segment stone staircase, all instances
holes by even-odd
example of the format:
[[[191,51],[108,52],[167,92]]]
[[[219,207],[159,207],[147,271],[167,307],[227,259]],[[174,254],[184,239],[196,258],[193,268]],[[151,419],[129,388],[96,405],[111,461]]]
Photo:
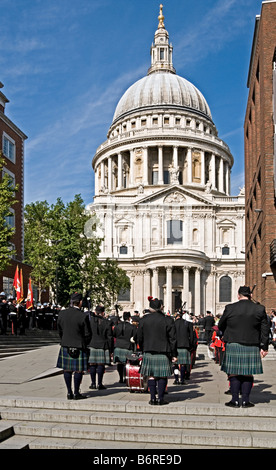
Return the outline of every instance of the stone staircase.
[[[57,330],[38,330],[40,329],[31,330],[27,329],[25,335],[12,335],[9,330],[8,335],[0,335],[0,361],[9,357],[25,353],[25,352],[45,346],[54,344],[58,344],[60,340]]]
[[[146,403],[127,401],[116,401],[88,398],[80,401],[22,398],[0,398],[0,449],[130,449],[215,449],[272,449],[276,448],[276,406],[258,406],[248,409],[232,409],[220,404],[188,403],[172,403],[166,406],[151,406]]]

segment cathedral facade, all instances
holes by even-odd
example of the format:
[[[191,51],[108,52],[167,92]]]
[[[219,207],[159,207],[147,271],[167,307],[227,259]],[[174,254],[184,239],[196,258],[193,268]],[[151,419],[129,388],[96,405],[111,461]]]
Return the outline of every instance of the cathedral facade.
[[[117,259],[120,267],[126,271],[131,283],[131,289],[119,296],[118,302],[125,311],[141,311],[148,306],[148,296],[158,297],[164,300],[165,311],[173,313],[181,307],[196,315],[205,314],[208,309],[214,314],[222,313],[225,305],[236,300],[238,286],[244,284],[244,191],[234,197],[230,196],[230,177],[234,159],[227,144],[219,138],[207,101],[199,90],[191,83],[177,74],[173,66],[172,50],[165,24],[161,5],[158,25],[151,48],[151,65],[146,76],[131,85],[119,101],[105,142],[100,145],[93,158],[92,165],[95,175],[95,194],[93,203],[88,206],[91,213],[97,217],[99,233],[103,238],[100,257]]]

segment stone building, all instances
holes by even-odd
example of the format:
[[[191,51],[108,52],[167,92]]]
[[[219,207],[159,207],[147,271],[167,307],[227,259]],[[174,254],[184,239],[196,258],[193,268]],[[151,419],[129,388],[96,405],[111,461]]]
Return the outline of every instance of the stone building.
[[[265,305],[268,312],[272,308],[276,308],[276,208],[275,204],[276,198],[276,26],[276,0],[262,1],[261,14],[256,17],[248,77],[248,98],[244,124],[245,171],[246,257],[245,267],[246,273],[246,284],[251,286],[255,285],[254,298]]]
[[[99,232],[104,237],[101,254],[102,259],[109,257],[117,259],[120,266],[128,273],[132,288],[118,299],[124,310],[141,310],[148,307],[147,296],[163,298],[166,311],[173,312],[183,305],[191,312],[198,315],[210,309],[214,314],[222,312],[225,304],[235,300],[238,286],[244,283],[244,196],[243,188],[235,198],[230,195],[230,176],[234,160],[227,144],[219,138],[207,101],[199,90],[191,83],[177,74],[173,66],[172,51],[161,5],[158,25],[151,48],[151,65],[146,76],[128,88],[118,103],[105,141],[98,148],[92,162],[95,175],[95,194],[93,203],[89,205],[89,211],[97,217]]]

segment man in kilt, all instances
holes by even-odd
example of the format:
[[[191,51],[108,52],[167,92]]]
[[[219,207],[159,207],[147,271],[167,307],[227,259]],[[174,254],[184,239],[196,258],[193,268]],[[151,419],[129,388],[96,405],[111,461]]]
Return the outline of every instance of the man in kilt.
[[[88,315],[81,310],[82,300],[82,294],[74,293],[71,297],[71,306],[67,309],[60,311],[57,322],[57,327],[59,335],[61,339],[61,345],[57,362],[57,367],[64,370],[64,378],[67,389],[67,399],[77,399],[86,398],[86,396],[80,393],[80,385],[82,381],[84,371],[87,371],[88,367],[88,351],[87,346],[91,339],[92,334],[90,325]],[[74,373],[74,394],[72,388],[72,377]]]
[[[252,301],[252,294],[250,288],[246,286],[241,286],[238,291],[238,301],[232,304],[227,305],[218,324],[219,331],[221,329],[226,346],[225,354],[222,362],[221,369],[228,374],[232,397],[231,401],[224,405],[234,407],[239,407],[239,393],[242,393],[242,407],[247,408],[255,405],[249,401],[249,397],[253,384],[253,374],[263,374],[261,358],[265,357],[268,353],[269,337],[269,327],[265,307]]]
[[[137,328],[136,326],[130,323],[131,316],[130,312],[123,312],[123,322],[119,322],[114,328],[113,333],[115,345],[114,344],[113,362],[117,364],[117,369],[119,376],[119,382],[124,384],[124,370],[128,354],[134,350],[134,339]]]
[[[181,384],[185,384],[185,379],[188,379],[190,376],[191,362],[191,350],[194,343],[194,339],[193,324],[191,319],[187,319],[187,316],[179,312],[178,317],[175,321],[177,348],[178,360],[177,358],[178,366],[180,369],[180,378]],[[174,384],[178,384],[178,375],[174,383]]]
[[[167,382],[167,378],[172,375],[172,361],[175,362],[177,354],[176,343],[176,336],[175,325],[171,318],[163,314],[163,304],[162,300],[150,298],[149,314],[143,317],[139,323],[137,334],[137,340],[143,355],[142,363],[140,372],[142,376],[147,376],[150,393],[151,398],[149,402],[150,405],[164,405],[169,403],[164,398]],[[155,398],[158,391],[158,400]]]
[[[98,374],[98,390],[107,388],[102,384],[106,364],[110,364],[111,360],[111,354],[113,350],[113,345],[112,324],[105,316],[105,311],[104,307],[100,305],[96,307],[96,312],[91,315],[90,322],[92,333],[92,338],[89,344],[90,353],[89,356],[89,364],[91,380],[91,384],[89,388],[96,389],[96,378]]]

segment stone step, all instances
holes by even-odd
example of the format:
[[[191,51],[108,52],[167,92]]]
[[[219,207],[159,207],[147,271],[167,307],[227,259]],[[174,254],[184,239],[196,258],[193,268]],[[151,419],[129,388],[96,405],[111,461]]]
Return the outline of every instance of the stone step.
[[[120,425],[126,427],[168,428],[181,429],[209,429],[219,430],[238,431],[242,429],[245,431],[253,431],[276,432],[276,418],[261,417],[249,417],[242,416],[201,416],[191,415],[173,416],[165,414],[151,414],[149,409],[147,413],[135,414],[131,412],[115,412],[111,413],[99,412],[68,410],[55,410],[16,408],[0,409],[0,415],[2,422],[10,420],[15,421],[49,422],[78,424],[114,426]]]
[[[178,405],[173,403],[160,407],[137,402],[90,399],[78,401],[45,399],[7,398],[0,398],[0,448],[95,448],[99,447],[110,448],[137,448],[162,446],[186,448],[276,448],[276,407],[259,406],[247,409],[232,409],[220,404],[194,404]],[[125,442],[126,447],[119,447]]]
[[[100,448],[106,441],[117,442],[125,442],[132,443],[134,448],[138,444],[143,443],[175,445],[181,448],[182,445],[215,447],[249,449],[275,448],[276,436],[276,432],[242,431],[230,431],[202,429],[198,430],[194,429],[156,428],[140,427],[108,426],[104,425],[67,423],[46,422],[35,422],[19,421],[13,424],[13,431],[16,436],[30,437],[51,438],[56,440],[56,444],[65,439],[72,439],[94,441]]]

